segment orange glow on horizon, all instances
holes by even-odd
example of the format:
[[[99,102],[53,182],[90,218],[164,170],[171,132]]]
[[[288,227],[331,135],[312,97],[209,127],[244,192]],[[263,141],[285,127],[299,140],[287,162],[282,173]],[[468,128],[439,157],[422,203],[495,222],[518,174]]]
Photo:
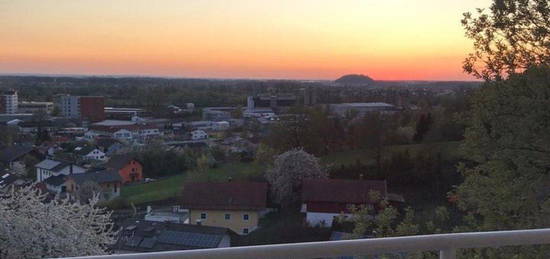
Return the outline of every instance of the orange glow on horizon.
[[[243,0],[228,1],[218,0],[161,0],[157,1],[139,0],[20,0],[0,2],[0,73],[88,74],[99,75],[138,75],[192,77],[250,78],[334,79],[344,74],[361,73],[380,80],[472,80],[462,72],[461,64],[472,45],[464,36],[460,23],[461,13],[489,5],[489,0],[426,0],[418,1],[396,0],[381,1],[367,0],[344,0],[340,1],[318,0],[267,0],[263,1]]]

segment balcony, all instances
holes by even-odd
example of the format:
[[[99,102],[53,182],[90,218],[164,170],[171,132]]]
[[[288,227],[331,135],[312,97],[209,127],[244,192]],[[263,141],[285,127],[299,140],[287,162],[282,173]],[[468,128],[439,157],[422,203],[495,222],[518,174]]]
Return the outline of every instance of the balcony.
[[[247,258],[320,258],[346,256],[381,254],[397,252],[439,251],[440,259],[455,259],[457,249],[543,244],[550,244],[550,229],[535,229],[533,230],[524,230],[462,233],[426,235],[384,238],[302,243],[267,245],[196,250],[156,252],[152,253],[130,254],[84,257],[79,258],[125,259],[134,258],[138,259],[151,258],[161,259],[222,258],[236,259]]]

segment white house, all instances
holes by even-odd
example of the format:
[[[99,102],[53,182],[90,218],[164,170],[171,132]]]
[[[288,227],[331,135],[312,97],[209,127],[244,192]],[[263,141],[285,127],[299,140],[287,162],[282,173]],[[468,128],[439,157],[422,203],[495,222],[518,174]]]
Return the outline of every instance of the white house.
[[[130,131],[125,129],[121,129],[113,133],[113,138],[117,139],[118,140],[124,140],[129,141],[133,139],[133,132]]]
[[[343,180],[337,179],[305,179],[302,184],[302,205],[301,212],[306,214],[306,222],[311,226],[317,226],[328,227],[332,226],[334,219],[341,216],[346,217],[351,216],[350,206],[368,206],[374,208],[378,201],[372,199],[372,193],[377,193],[381,199],[386,199],[387,195],[386,181]]]
[[[144,127],[139,130],[139,136],[143,138],[153,137],[154,136],[158,136],[162,134],[158,128]]]
[[[208,138],[208,134],[203,130],[195,130],[191,132],[191,138],[192,140],[196,140],[207,139]]]
[[[91,130],[88,131],[84,133],[84,138],[88,140],[93,140],[97,137],[101,135],[98,132]]]
[[[216,131],[222,131],[226,130],[230,128],[230,123],[226,121],[221,121],[217,122],[214,122],[212,125],[212,129]]]
[[[37,182],[41,182],[48,178],[54,176],[62,175],[77,174],[83,173],[87,170],[71,163],[64,162],[48,159],[46,159],[35,165],[37,178]]]
[[[83,155],[83,158],[86,159],[94,160],[105,161],[107,160],[107,157],[105,153],[100,150],[96,148],[94,148],[86,154]]]

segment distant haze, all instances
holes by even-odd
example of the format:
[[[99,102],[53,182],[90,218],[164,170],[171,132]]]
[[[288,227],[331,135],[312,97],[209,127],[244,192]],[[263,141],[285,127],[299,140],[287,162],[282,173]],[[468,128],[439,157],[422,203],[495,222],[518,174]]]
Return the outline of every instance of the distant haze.
[[[471,43],[464,36],[460,21],[463,12],[489,6],[491,0],[424,0],[420,1],[400,0],[342,0],[338,1],[320,0],[157,0],[28,0],[0,1],[0,73],[82,74],[89,75],[128,75],[227,78],[273,78],[334,80],[345,74],[366,74],[378,80],[472,80],[461,70],[461,62],[471,48]]]

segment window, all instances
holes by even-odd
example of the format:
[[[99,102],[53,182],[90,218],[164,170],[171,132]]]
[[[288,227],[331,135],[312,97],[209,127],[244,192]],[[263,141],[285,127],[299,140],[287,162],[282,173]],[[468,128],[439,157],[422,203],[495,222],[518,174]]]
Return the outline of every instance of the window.
[[[243,216],[243,220],[247,221],[248,219],[249,221],[249,215],[248,214],[244,214]]]
[[[230,220],[231,218],[231,214],[227,214],[229,213],[225,214],[225,220]]]
[[[207,218],[207,214],[205,213],[201,213],[200,218],[202,219],[206,219]]]
[[[248,228],[244,228],[243,230],[243,234],[248,234],[249,233],[249,229]]]

